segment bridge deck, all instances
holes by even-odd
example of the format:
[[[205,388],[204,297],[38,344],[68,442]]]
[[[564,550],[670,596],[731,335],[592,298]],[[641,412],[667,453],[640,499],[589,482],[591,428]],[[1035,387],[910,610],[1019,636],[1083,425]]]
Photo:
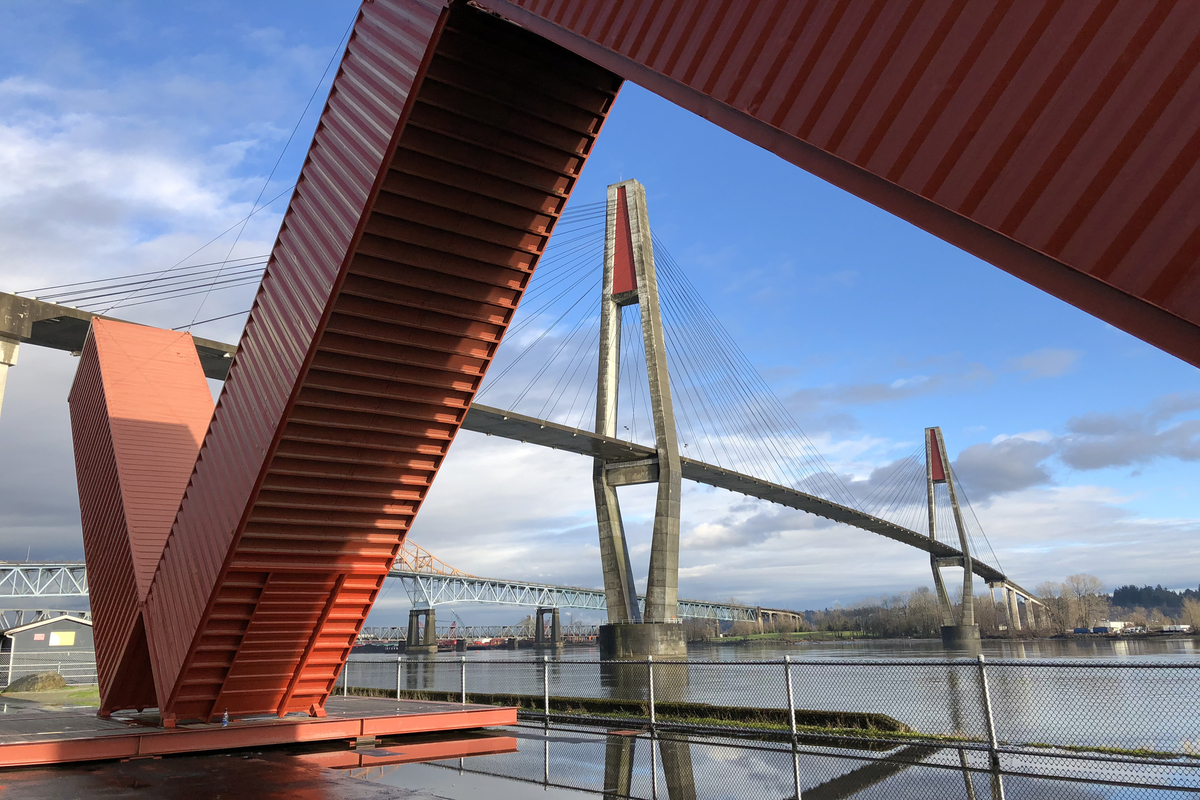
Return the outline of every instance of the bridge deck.
[[[696,482],[736,492],[807,512],[890,538],[942,558],[962,557],[961,551],[951,545],[863,512],[784,486],[765,481],[724,468],[686,458],[682,461],[683,477]],[[470,408],[462,425],[463,429],[613,461],[646,459],[657,455],[651,447],[599,435],[589,431],[572,428],[475,403]],[[972,571],[989,583],[1010,582],[1002,572],[972,557]]]

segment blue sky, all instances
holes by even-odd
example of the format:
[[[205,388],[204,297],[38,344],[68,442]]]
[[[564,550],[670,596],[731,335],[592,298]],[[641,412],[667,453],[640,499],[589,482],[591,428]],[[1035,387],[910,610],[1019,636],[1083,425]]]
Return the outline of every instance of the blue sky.
[[[1200,477],[1200,372],[627,83],[575,193],[576,203],[601,201],[606,184],[635,176],[647,186],[652,225],[745,352],[841,474],[860,479],[916,447],[924,425],[940,425],[997,552],[1010,573],[1026,586],[1090,571],[1112,586],[1128,583],[1200,584],[1200,508],[1192,488]],[[316,3],[74,3],[55,6],[17,2],[0,7],[0,287],[5,292],[171,266],[247,215],[357,6],[339,1]],[[588,462],[464,434],[418,521],[413,537],[454,565],[475,573],[599,585]],[[682,592],[693,597],[730,597],[801,608],[852,602],[929,583],[927,562],[914,550],[693,486],[685,498]],[[0,487],[0,558],[78,557],[81,553],[65,397],[75,364],[69,355],[25,348],[11,376],[0,425],[0,453],[20,453],[26,469]],[[323,99],[323,87],[263,196],[272,197],[294,181]],[[283,199],[253,218],[233,251],[234,257],[268,252],[284,208]],[[198,314],[197,298],[128,309],[131,319],[173,328]],[[640,488],[623,495],[637,561],[645,558],[652,495]],[[200,319],[248,309],[251,289],[211,295]],[[196,328],[197,335],[234,341],[240,317]],[[233,243],[228,235],[191,259],[221,259]],[[848,552],[863,570],[844,570]]]

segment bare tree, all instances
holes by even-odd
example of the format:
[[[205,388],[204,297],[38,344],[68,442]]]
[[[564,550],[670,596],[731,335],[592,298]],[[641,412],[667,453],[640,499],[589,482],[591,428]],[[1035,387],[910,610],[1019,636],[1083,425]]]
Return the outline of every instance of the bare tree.
[[[992,635],[999,633],[999,625],[1001,617],[999,607],[991,593],[987,592],[975,596],[975,609],[976,621],[980,628],[981,633]]]
[[[1091,575],[1082,573],[1067,577],[1063,584],[1063,594],[1071,599],[1074,607],[1075,619],[1079,627],[1091,627],[1092,623],[1106,614],[1108,606],[1108,600],[1103,594],[1105,587],[1099,579]]]
[[[1061,633],[1073,626],[1074,615],[1071,600],[1067,595],[1062,584],[1050,581],[1046,581],[1037,586],[1035,593],[1044,606],[1048,625],[1051,630]]]
[[[1200,602],[1192,598],[1187,598],[1183,600],[1180,618],[1181,623],[1192,626],[1193,632],[1200,632]]]

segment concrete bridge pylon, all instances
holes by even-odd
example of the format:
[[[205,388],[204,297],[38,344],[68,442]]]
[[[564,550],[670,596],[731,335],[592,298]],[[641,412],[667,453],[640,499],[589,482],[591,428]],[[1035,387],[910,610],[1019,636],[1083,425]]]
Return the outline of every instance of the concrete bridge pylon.
[[[930,554],[931,566],[942,619],[942,642],[946,647],[974,649],[980,645],[980,634],[974,611],[973,576],[970,545],[940,427],[925,428],[926,475],[929,533],[931,539],[937,540],[936,488],[938,484],[946,485],[962,557],[943,558]],[[941,569],[948,566],[963,566],[962,606],[957,618],[946,588]]]
[[[682,623],[678,617],[678,569],[682,470],[671,395],[665,344],[644,185],[631,179],[608,186],[595,432],[608,437],[616,436],[623,306],[639,305],[655,440],[654,457],[620,461],[595,458],[593,479],[609,624],[601,627],[599,638],[602,658],[686,657],[686,643]],[[620,486],[658,483],[644,615],[639,611],[633,573],[616,490]]]

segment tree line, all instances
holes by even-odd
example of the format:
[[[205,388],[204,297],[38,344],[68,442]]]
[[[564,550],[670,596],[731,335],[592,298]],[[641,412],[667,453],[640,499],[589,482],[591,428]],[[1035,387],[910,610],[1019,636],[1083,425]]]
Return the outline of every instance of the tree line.
[[[1176,592],[1159,587],[1120,586],[1109,595],[1103,582],[1093,575],[1083,573],[1069,576],[1062,581],[1048,581],[1038,585],[1034,593],[1042,605],[1030,619],[1031,604],[1022,607],[1022,630],[1044,635],[1053,635],[1081,628],[1093,628],[1102,620],[1120,620],[1153,630],[1172,624],[1187,624],[1200,632],[1200,592],[1191,590]],[[837,605],[827,609],[804,611],[804,620],[780,619],[764,626],[749,622],[739,622],[727,627],[705,620],[686,621],[689,640],[715,638],[719,629],[727,635],[741,636],[756,633],[783,633],[799,630],[850,632],[881,638],[940,638],[942,619],[936,595],[927,587],[917,587],[911,591],[865,599],[848,607]],[[1008,626],[1008,611],[1003,599],[996,600],[989,591],[975,596],[975,617],[983,635],[1000,635]],[[956,619],[961,613],[961,592],[960,588],[953,599]]]

